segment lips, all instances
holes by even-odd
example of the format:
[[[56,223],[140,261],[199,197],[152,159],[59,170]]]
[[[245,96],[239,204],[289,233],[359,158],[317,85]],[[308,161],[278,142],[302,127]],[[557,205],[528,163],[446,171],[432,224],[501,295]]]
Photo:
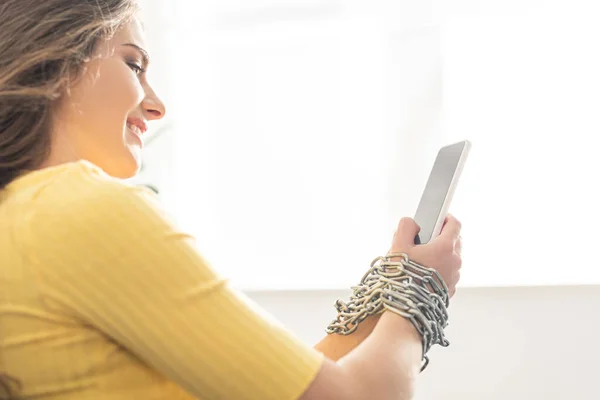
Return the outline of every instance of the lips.
[[[142,134],[140,128],[137,126],[129,124],[127,124],[127,128],[134,133],[139,136],[143,135]]]
[[[126,124],[129,129],[133,132],[139,136],[143,135],[148,129],[147,125],[143,119],[135,117],[129,117],[127,120]]]

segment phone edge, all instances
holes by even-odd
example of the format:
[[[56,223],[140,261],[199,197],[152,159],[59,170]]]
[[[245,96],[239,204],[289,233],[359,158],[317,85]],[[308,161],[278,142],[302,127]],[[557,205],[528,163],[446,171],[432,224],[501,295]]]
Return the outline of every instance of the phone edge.
[[[428,241],[430,241],[436,238],[440,233],[444,222],[449,210],[450,204],[452,200],[465,164],[471,149],[471,142],[468,140],[463,140],[465,145],[454,174],[448,191],[445,198],[437,221],[432,234]]]

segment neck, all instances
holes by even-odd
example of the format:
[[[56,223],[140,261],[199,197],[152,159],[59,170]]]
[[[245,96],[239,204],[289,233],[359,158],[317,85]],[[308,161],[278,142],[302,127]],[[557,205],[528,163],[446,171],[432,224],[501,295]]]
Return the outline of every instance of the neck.
[[[82,158],[78,156],[74,146],[73,145],[69,135],[66,130],[60,128],[60,126],[56,126],[51,136],[51,147],[50,153],[46,160],[41,164],[40,169],[47,168],[67,163],[79,161]]]

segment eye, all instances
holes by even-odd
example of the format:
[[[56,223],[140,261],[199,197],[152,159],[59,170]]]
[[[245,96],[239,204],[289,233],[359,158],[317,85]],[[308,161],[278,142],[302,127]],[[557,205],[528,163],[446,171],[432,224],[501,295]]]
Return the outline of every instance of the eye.
[[[142,67],[142,66],[135,62],[127,62],[127,64],[132,71],[137,75],[139,75],[147,71]]]

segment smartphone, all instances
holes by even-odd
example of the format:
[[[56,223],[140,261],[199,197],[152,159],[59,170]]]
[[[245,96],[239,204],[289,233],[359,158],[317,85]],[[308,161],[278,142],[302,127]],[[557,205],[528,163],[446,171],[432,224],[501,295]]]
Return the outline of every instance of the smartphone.
[[[427,243],[439,235],[448,212],[449,207],[463,168],[469,153],[471,146],[470,141],[465,140],[441,148],[438,153],[417,209],[414,219],[420,228],[420,232],[415,238],[415,244],[423,244]]]

